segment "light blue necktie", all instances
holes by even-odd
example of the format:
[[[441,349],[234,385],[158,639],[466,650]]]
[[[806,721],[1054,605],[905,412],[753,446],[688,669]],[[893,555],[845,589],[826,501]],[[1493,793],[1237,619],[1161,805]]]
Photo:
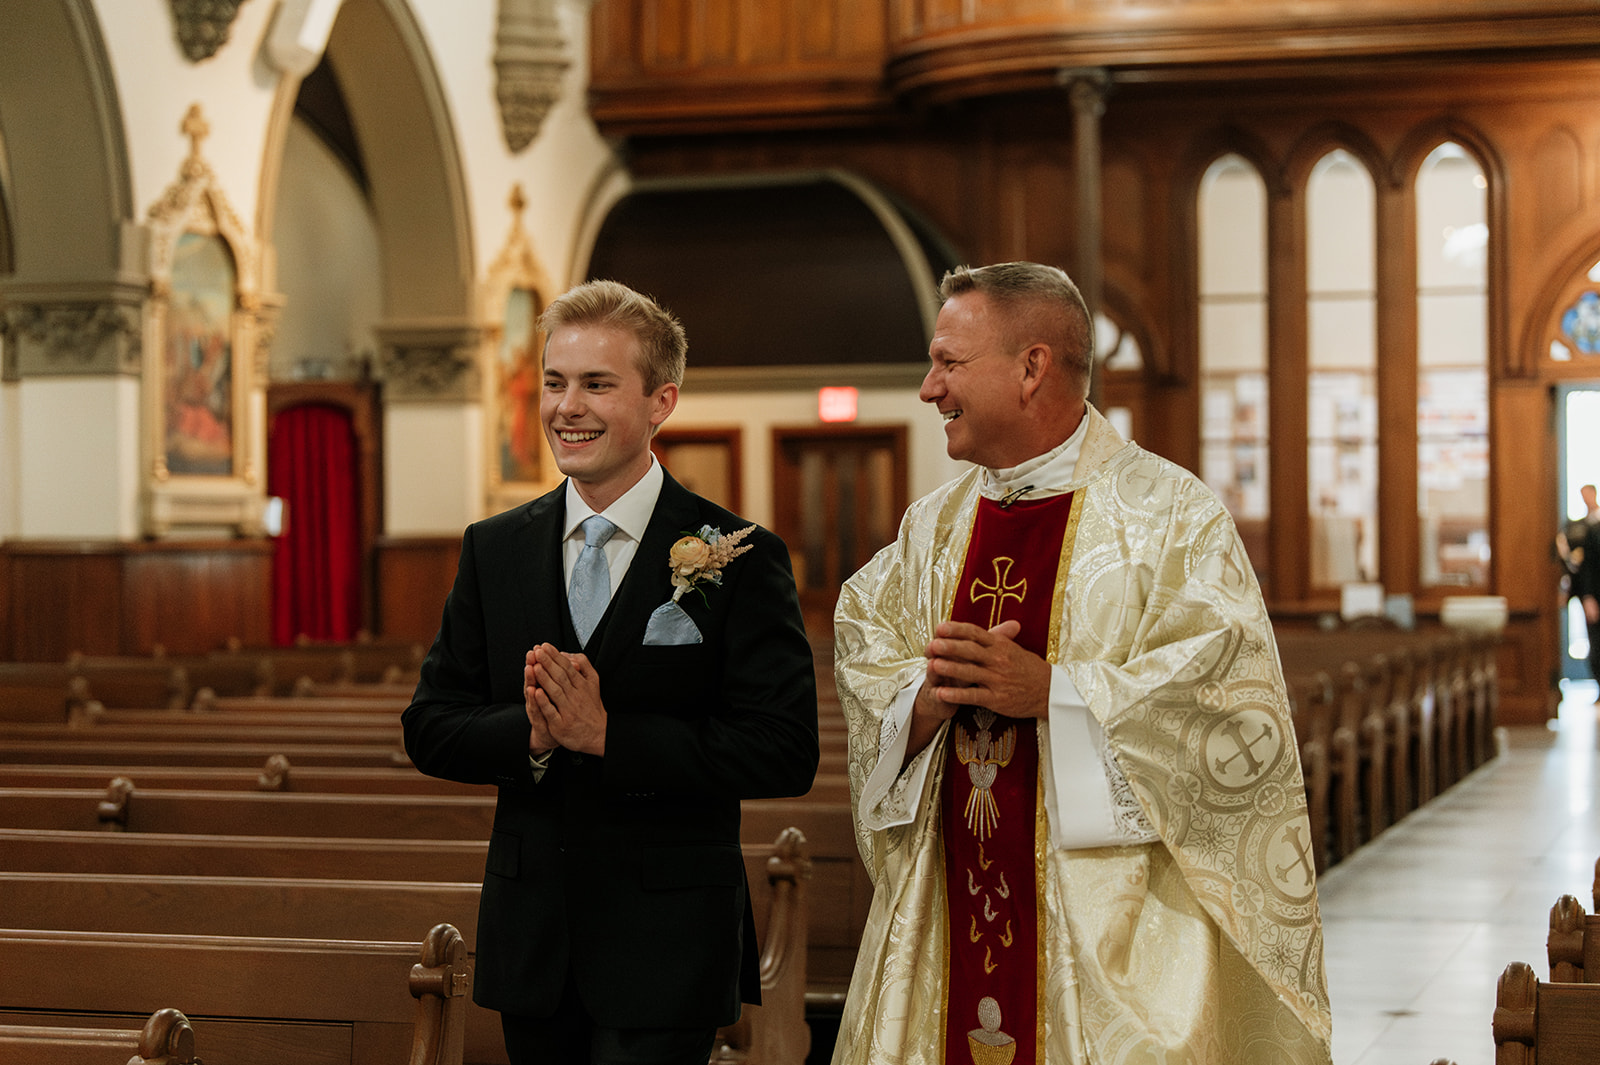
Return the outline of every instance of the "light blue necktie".
[[[611,594],[609,568],[603,548],[616,530],[615,525],[602,516],[594,515],[583,521],[584,545],[574,567],[568,589],[570,612],[581,641],[585,646],[608,606]]]

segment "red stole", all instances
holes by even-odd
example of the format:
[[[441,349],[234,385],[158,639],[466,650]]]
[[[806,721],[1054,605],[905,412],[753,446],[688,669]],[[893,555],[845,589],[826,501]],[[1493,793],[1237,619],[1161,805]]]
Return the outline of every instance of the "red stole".
[[[1040,1007],[1038,887],[1035,849],[1039,794],[1037,727],[1033,720],[1006,718],[966,705],[953,718],[940,791],[949,922],[945,1062],[980,1065],[1037,1065],[1042,1059],[1039,1050]],[[1055,588],[1069,561],[1072,494],[1002,506],[989,498],[980,501],[950,619],[989,628],[1011,619],[1022,623],[1017,643],[1045,658],[1053,648]]]

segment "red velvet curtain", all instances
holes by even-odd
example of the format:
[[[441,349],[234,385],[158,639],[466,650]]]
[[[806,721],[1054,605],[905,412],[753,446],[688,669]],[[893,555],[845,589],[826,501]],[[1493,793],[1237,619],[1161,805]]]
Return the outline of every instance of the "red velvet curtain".
[[[274,642],[284,646],[301,634],[317,640],[349,641],[360,628],[361,571],[356,442],[349,411],[325,404],[306,404],[285,409],[275,417],[269,447],[269,494],[286,500],[285,528],[274,549],[272,627]]]

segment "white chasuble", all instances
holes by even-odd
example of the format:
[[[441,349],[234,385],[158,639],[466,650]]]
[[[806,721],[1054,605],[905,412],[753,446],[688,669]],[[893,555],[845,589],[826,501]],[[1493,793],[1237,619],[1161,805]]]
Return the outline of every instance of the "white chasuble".
[[[1304,790],[1281,670],[1264,603],[1230,518],[1216,497],[1188,472],[1121,439],[1092,407],[1079,457],[1067,483],[1047,486],[1072,493],[1074,536],[1054,619],[1055,665],[1093,720],[1073,743],[1104,742],[1104,773],[1084,793],[1126,793],[1135,816],[1105,838],[1150,840],[1088,847],[1053,823],[1071,816],[1046,764],[1065,740],[1045,738],[1057,718],[1056,689],[1038,743],[1050,833],[1038,833],[1038,1061],[1066,1065],[1330,1065],[1330,1023]],[[972,1047],[947,1043],[946,1030],[980,1030],[948,1007],[949,915],[941,792],[956,739],[948,725],[901,773],[877,763],[893,746],[895,706],[923,681],[926,645],[956,602],[985,472],[975,469],[912,505],[897,538],[844,586],[835,616],[837,689],[850,727],[849,765],[859,847],[876,889],[835,1047],[834,1065],[928,1065],[973,1062]],[[862,792],[874,776],[894,781],[871,811],[861,808]],[[1074,759],[1074,774],[1100,757]],[[883,815],[898,804],[905,818]]]

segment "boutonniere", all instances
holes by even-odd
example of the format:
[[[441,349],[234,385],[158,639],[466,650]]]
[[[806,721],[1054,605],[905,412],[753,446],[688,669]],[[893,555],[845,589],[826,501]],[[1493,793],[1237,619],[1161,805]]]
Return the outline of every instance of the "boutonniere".
[[[734,558],[750,550],[752,546],[740,542],[756,528],[754,524],[725,535],[718,529],[705,524],[697,532],[684,535],[672,545],[669,554],[669,565],[673,588],[672,602],[676,603],[686,591],[695,590],[705,599],[703,584],[721,584],[723,567]]]

